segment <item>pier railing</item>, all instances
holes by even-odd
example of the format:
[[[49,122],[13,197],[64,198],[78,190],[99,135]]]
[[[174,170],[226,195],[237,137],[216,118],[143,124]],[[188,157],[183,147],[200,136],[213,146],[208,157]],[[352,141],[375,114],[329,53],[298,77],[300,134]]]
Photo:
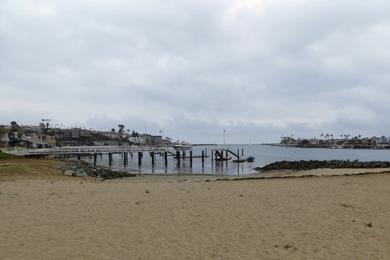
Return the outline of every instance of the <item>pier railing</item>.
[[[164,152],[173,148],[169,146],[70,146],[68,147],[42,148],[43,149],[25,149],[9,150],[8,152],[16,155],[25,156],[36,156],[59,155],[79,155],[102,154],[130,153],[137,152]]]

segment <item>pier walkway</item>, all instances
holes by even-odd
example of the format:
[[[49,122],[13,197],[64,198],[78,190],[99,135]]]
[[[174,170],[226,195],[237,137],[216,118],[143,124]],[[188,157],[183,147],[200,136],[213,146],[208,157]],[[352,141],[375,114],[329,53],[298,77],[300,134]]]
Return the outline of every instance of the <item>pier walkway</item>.
[[[83,155],[106,154],[121,154],[125,153],[148,152],[159,153],[166,152],[173,149],[171,146],[71,146],[67,147],[61,147],[38,149],[21,149],[6,151],[15,155],[24,156],[38,156],[61,155]]]

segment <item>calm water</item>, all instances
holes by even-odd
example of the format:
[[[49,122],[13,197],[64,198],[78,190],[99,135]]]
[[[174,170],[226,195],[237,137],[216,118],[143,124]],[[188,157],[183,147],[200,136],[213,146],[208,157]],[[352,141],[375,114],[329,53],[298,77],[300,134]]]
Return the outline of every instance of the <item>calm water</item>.
[[[369,161],[373,160],[390,161],[390,150],[379,150],[335,149],[314,149],[292,148],[279,147],[260,145],[223,145],[218,146],[195,146],[193,149],[193,155],[200,155],[202,150],[206,150],[209,156],[211,150],[224,149],[229,149],[235,152],[238,149],[244,148],[244,156],[254,156],[256,160],[252,163],[233,163],[232,160],[225,162],[211,162],[211,158],[206,158],[203,166],[200,159],[193,159],[192,168],[189,159],[182,160],[178,166],[176,159],[169,157],[168,162],[168,168],[164,167],[164,157],[156,155],[154,169],[152,166],[151,158],[148,153],[144,153],[141,167],[138,166],[137,154],[135,154],[133,159],[129,156],[128,165],[125,166],[121,155],[113,155],[113,161],[112,168],[115,169],[125,170],[131,172],[146,174],[202,174],[225,175],[245,175],[254,173],[253,168],[257,167],[261,167],[270,163],[283,160],[344,160],[354,160]],[[108,157],[103,155],[102,159],[98,156],[97,165],[108,166]],[[90,163],[94,160],[88,160]],[[189,153],[187,150],[187,157]]]

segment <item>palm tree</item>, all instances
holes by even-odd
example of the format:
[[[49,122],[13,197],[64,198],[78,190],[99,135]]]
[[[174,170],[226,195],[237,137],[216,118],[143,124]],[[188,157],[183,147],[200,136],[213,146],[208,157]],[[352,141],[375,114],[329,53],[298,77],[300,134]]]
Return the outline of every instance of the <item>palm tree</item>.
[[[118,132],[120,140],[122,140],[123,136],[123,131],[125,127],[125,125],[123,124],[118,124],[118,128],[119,128]]]

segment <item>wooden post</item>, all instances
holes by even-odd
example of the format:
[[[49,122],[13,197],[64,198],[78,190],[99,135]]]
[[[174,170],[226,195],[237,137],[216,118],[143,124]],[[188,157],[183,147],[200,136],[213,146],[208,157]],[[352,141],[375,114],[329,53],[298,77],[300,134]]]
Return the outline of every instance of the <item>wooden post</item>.
[[[166,151],[164,154],[165,167],[167,167],[168,163],[168,154]]]
[[[211,155],[211,162],[213,162],[214,158],[214,150],[212,150],[211,153],[210,157]]]
[[[180,166],[180,151],[177,151],[176,153],[176,157],[178,166]]]
[[[124,163],[125,168],[128,164],[128,153],[123,153]]]
[[[113,161],[112,154],[110,153],[108,154],[109,160],[109,166],[113,165],[112,164],[112,159]]]
[[[78,160],[82,159],[81,158],[80,154],[77,155]]]
[[[188,153],[190,153],[190,166],[192,169],[193,159],[193,154],[192,150]]]
[[[243,158],[244,156],[244,148],[241,149],[242,155]]]
[[[204,164],[204,156],[205,154],[203,149],[202,152],[202,156],[201,154],[202,164]]]
[[[94,166],[96,166],[97,162],[97,154],[95,153],[93,154],[94,158]]]
[[[236,159],[240,159],[240,153],[238,148],[237,150],[237,154],[238,158]]]
[[[155,155],[153,152],[151,154],[152,164],[153,169],[155,165]]]
[[[141,166],[142,162],[142,156],[143,156],[142,152],[138,152],[138,165]]]
[[[182,152],[183,156],[183,160],[185,160],[186,154],[186,152],[184,151]]]

